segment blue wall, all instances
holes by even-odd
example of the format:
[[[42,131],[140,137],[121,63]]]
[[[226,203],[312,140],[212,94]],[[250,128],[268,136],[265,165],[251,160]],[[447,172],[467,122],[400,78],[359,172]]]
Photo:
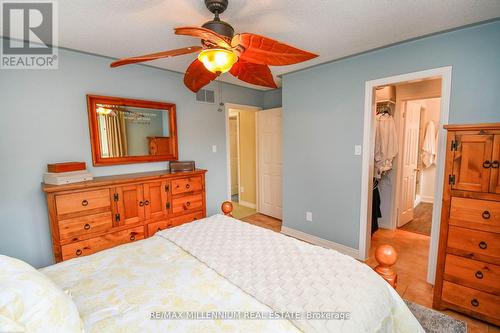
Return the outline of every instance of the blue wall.
[[[282,89],[275,89],[267,91],[264,92],[264,96],[263,105],[264,109],[268,109],[280,107],[282,106]]]
[[[353,154],[355,145],[363,142],[363,115],[365,82],[369,80],[445,66],[453,66],[451,100],[449,123],[500,122],[500,20],[489,23],[425,38],[374,51],[283,76],[283,102],[284,158],[283,165],[284,225],[329,240],[354,248],[358,248],[361,175],[361,157]],[[305,211],[313,211],[313,222],[305,222]]]
[[[196,103],[194,95],[184,87],[181,74],[135,65],[114,69],[109,68],[110,59],[66,50],[59,50],[59,70],[0,70],[0,152],[2,159],[0,166],[1,183],[0,190],[0,253],[23,259],[38,267],[53,263],[45,198],[39,186],[47,163],[62,161],[86,161],[88,168],[96,176],[166,169],[167,163],[155,163],[93,168],[92,164],[85,95],[89,93],[105,95],[157,100],[176,103],[180,159],[195,160],[198,167],[207,169],[207,203],[208,215],[217,212],[221,203],[227,196],[225,130],[224,113],[217,112],[217,105]],[[222,84],[222,98],[224,102],[259,106],[263,106],[263,92],[227,84]],[[218,153],[212,153],[212,145],[217,145]]]

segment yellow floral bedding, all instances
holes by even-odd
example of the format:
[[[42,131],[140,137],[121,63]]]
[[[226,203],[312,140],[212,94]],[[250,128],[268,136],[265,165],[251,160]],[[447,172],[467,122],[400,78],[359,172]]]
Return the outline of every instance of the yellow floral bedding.
[[[289,320],[216,320],[212,319],[180,320],[151,319],[152,315],[156,318],[162,317],[165,311],[246,311],[272,312],[270,308],[264,305],[232,284],[202,263],[172,243],[158,236],[117,247],[88,256],[67,261],[40,270],[59,286],[70,293],[77,306],[85,325],[86,332],[217,332],[300,332]]]

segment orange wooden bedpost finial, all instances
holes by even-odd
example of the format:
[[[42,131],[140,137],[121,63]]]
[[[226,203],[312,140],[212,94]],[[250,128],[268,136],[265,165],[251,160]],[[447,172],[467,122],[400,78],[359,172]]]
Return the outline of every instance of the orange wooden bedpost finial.
[[[394,288],[396,288],[397,282],[397,275],[392,267],[397,261],[397,253],[395,249],[390,245],[386,244],[378,247],[375,252],[375,258],[378,263],[378,265],[373,269],[383,278]]]
[[[232,215],[231,213],[233,209],[233,206],[231,202],[227,201],[226,201],[221,205],[221,209],[224,214],[225,215],[231,217],[232,217]]]

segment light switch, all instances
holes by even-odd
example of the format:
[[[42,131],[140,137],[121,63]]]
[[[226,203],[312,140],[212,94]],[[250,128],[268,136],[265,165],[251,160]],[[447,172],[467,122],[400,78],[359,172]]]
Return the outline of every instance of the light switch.
[[[306,212],[306,221],[310,221],[308,222],[312,221],[312,212]]]
[[[355,145],[354,149],[354,153],[356,156],[360,156],[362,153],[362,146],[360,145]]]
[[[216,145],[212,145],[212,152],[215,153],[217,152],[217,146]]]

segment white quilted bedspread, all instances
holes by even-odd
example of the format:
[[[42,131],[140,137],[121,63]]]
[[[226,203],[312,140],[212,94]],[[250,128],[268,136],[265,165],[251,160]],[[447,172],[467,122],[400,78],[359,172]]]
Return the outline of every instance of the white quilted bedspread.
[[[329,249],[311,245],[275,232],[248,224],[222,215],[216,215],[200,221],[161,231],[157,235],[168,239],[201,261],[241,289],[277,312],[290,311],[303,313],[320,311],[331,312],[350,312],[350,319],[346,320],[307,320],[303,319],[293,320],[294,324],[305,332],[425,332],[399,296],[387,283],[367,266],[350,257]]]

